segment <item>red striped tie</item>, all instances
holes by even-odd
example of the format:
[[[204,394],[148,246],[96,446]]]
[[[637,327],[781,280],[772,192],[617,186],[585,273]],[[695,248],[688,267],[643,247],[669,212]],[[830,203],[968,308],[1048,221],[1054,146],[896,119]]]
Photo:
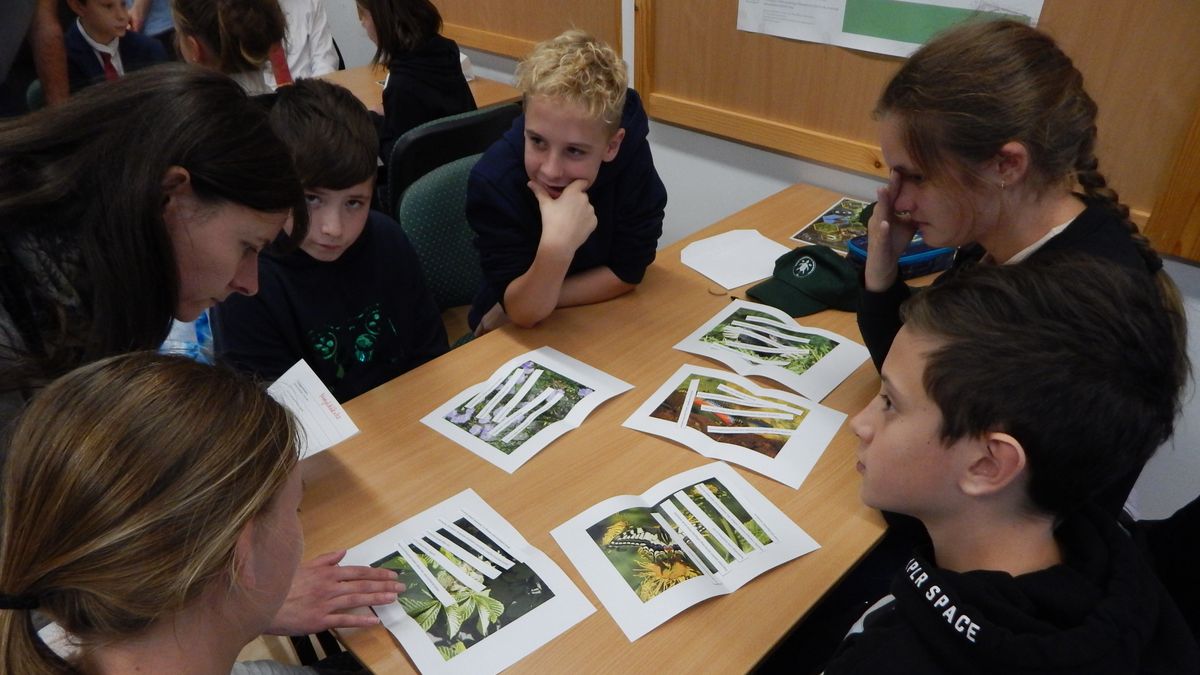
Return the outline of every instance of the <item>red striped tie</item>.
[[[100,51],[99,54],[103,64],[103,68],[106,80],[111,81],[119,79],[119,74],[113,65],[111,55],[106,52]]]
[[[293,79],[286,58],[286,54],[280,42],[276,42],[270,49],[268,56],[276,83],[276,87],[280,87],[293,84]]]

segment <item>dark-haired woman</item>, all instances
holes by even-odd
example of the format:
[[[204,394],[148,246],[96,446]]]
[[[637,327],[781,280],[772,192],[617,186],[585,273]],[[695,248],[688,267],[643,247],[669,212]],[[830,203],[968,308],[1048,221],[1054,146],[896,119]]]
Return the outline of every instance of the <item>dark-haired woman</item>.
[[[150,68],[74,97],[67,103],[0,126],[0,406],[0,425],[5,425],[34,392],[75,367],[113,355],[159,347],[174,319],[189,321],[233,293],[254,294],[258,287],[258,256],[289,224],[290,246],[303,240],[309,220],[304,194],[287,149],[271,129],[265,109],[229,78],[214,71],[179,63]],[[373,616],[342,613],[352,607],[390,602],[397,588],[393,575],[366,567],[337,567],[344,552],[332,552],[303,564],[271,630],[281,634],[312,633],[332,627],[365,626],[377,622]]]
[[[0,386],[10,410],[0,414],[1,425],[33,390],[77,366],[109,355],[158,347],[166,335],[173,317],[187,322],[232,293],[253,294],[257,289],[257,257],[293,217],[292,234],[300,239],[308,227],[302,188],[284,146],[270,130],[265,112],[226,76],[197,68],[169,63],[74,96],[69,103],[0,125]]]

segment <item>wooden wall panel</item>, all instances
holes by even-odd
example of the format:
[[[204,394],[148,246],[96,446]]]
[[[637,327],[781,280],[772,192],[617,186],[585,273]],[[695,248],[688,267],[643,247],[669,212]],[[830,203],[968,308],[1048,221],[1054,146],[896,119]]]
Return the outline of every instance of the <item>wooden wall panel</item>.
[[[445,35],[465,46],[519,59],[526,55],[536,43],[554,36],[569,28],[575,27],[589,32],[620,50],[620,0],[434,0],[443,17]]]
[[[652,117],[868,175],[885,175],[870,113],[876,96],[901,61],[897,58],[737,31],[737,0],[638,0],[639,84]],[[1102,6],[1069,0],[1046,0],[1039,26],[1056,37],[1084,74],[1087,88],[1101,107],[1099,153],[1102,170],[1142,222],[1168,184],[1176,152],[1200,104],[1200,77],[1195,76],[1195,64],[1200,62],[1200,41],[1193,36],[1200,23],[1200,3],[1183,0],[1107,0]]]

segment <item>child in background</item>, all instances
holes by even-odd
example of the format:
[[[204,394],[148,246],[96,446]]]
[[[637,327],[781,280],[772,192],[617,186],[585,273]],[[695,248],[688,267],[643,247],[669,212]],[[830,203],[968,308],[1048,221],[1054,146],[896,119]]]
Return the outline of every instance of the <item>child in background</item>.
[[[364,107],[348,90],[323,80],[302,80],[279,91],[270,115],[273,130],[290,147],[308,199],[310,227],[299,251],[279,256],[263,255],[260,266],[259,291],[256,296],[229,300],[213,312],[216,352],[238,367],[268,379],[276,379],[303,357],[340,402],[349,400],[447,351],[447,337],[437,308],[425,287],[418,258],[397,222],[370,208],[376,165],[376,134]]]
[[[229,75],[250,95],[269,93],[273,90],[264,80],[263,71],[273,47],[281,48],[287,25],[277,0],[172,0],[172,10],[178,36],[179,52],[184,61],[209,67]]]
[[[162,45],[169,59],[173,60],[177,59],[175,43],[175,29],[171,13],[170,0],[124,0],[130,16],[130,26],[132,30],[156,40]]]
[[[1087,255],[1034,258],[1018,266],[980,265],[910,298],[902,309],[904,322],[883,365],[881,394],[850,422],[861,443],[858,452],[862,499],[869,506],[918,518],[928,530],[933,547],[917,551],[892,582],[891,593],[867,612],[826,668],[826,673],[1069,673],[1082,675],[1200,672],[1200,653],[1178,611],[1115,518],[1090,501],[1115,477],[1143,461],[1171,435],[1189,365],[1173,347],[1175,326],[1162,311],[1156,290],[1135,272]]]
[[[637,92],[628,88],[625,66],[613,49],[580,31],[570,31],[539,45],[517,68],[518,87],[524,94],[524,113],[507,133],[484,154],[471,173],[468,191],[467,217],[475,233],[485,280],[469,314],[469,324],[480,335],[511,320],[524,328],[535,325],[559,307],[588,304],[610,299],[633,290],[654,258],[668,195],[655,169],[647,138],[649,122]]]
[[[302,491],[293,422],[288,412],[252,382],[229,371],[178,358],[141,352],[101,360],[68,373],[39,394],[14,429],[4,474],[3,536],[0,540],[0,671],[7,673],[229,673],[241,648],[268,628],[287,595],[302,552],[303,538],[297,513]],[[53,620],[70,635],[70,663],[53,653],[33,631],[33,609]],[[274,662],[272,672],[293,672]]]
[[[128,30],[129,16],[121,0],[67,0],[68,7],[79,17],[69,27],[64,38],[67,55],[70,90],[74,92],[96,82],[117,79],[128,72],[166,61],[167,54],[156,40]]]
[[[286,34],[283,45],[290,76],[295,79],[317,77],[336,71],[339,65],[338,55],[334,45],[328,18],[322,0],[278,0],[286,22]],[[278,86],[273,69],[268,67],[263,74],[267,84],[273,89]]]
[[[380,156],[386,164],[395,140],[410,129],[435,119],[477,109],[475,101],[461,69],[459,51],[455,42],[440,35],[443,20],[431,0],[356,0],[359,18],[368,36],[378,46],[371,63],[387,63],[388,75],[383,93],[382,117],[375,115],[380,141]]]

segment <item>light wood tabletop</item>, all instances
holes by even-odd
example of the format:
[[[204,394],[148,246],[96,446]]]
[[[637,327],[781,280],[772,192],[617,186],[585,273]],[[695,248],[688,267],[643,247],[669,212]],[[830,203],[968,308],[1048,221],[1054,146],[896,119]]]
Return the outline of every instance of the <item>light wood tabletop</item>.
[[[332,72],[321,77],[349,89],[369,109],[379,107],[382,103],[383,82],[387,76],[387,67],[380,65],[366,65]],[[477,106],[481,108],[496,104],[521,100],[521,92],[509,84],[476,76],[468,82]]]
[[[753,228],[781,242],[835,201],[839,194],[799,184],[770,197],[662,251],[635,292],[602,304],[558,310],[534,330],[503,327],[348,403],[346,408],[363,433],[302,463],[306,489],[301,514],[306,536],[306,556],[353,546],[464,489],[472,488],[530,541],[557,562],[598,609],[593,615],[513,666],[511,672],[632,672],[648,669],[673,672],[743,672],[752,667],[883,534],[883,518],[860,502],[855,460],[856,439],[845,424],[798,491],[739,467],[735,468],[822,545],[820,549],[770,571],[735,592],[694,606],[631,644],[548,533],[551,529],[610,496],[638,494],[664,478],[713,461],[664,439],[624,428],[621,423],[682,364],[724,366],[671,348],[745,289],[729,293],[679,262],[680,249],[691,241],[730,229]],[[595,410],[578,429],[566,433],[511,476],[420,423],[419,419],[469,386],[484,380],[507,359],[546,344],[636,386]],[[340,631],[340,638],[376,673],[415,672],[411,662],[385,627]],[[868,360],[821,403],[853,416],[878,391],[878,377]],[[854,314],[831,310],[799,319],[801,323],[859,339]]]

